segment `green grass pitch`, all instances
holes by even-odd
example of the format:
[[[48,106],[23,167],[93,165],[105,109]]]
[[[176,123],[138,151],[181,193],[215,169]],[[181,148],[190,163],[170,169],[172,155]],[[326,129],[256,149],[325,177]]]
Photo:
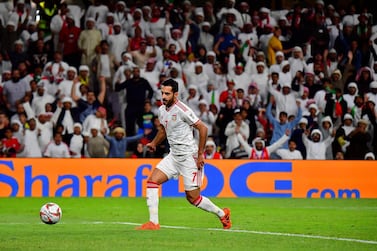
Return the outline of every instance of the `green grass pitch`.
[[[149,219],[145,198],[0,198],[0,250],[78,250],[82,251],[91,250],[207,250],[343,250],[377,250],[377,200],[367,199],[230,199],[211,198],[215,203],[222,207],[231,208],[233,227],[229,230],[223,230],[217,217],[192,206],[183,198],[160,198],[160,215],[161,231],[135,231],[135,227]],[[61,206],[63,213],[62,221],[55,225],[47,225],[40,222],[39,209],[45,202],[56,202]]]

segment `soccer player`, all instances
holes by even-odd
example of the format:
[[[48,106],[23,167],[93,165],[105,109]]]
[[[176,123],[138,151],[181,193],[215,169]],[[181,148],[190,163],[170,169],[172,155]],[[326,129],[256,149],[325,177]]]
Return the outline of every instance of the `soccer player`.
[[[159,194],[159,188],[161,184],[179,175],[183,176],[186,199],[193,205],[218,216],[225,230],[231,228],[230,211],[228,208],[221,209],[205,197],[200,194],[200,188],[203,178],[204,156],[204,152],[207,135],[207,128],[187,105],[178,100],[178,83],[172,79],[168,79],[162,83],[161,89],[163,104],[159,109],[159,119],[161,124],[155,137],[147,146],[151,151],[155,150],[157,145],[167,138],[170,146],[170,153],[159,162],[148,179],[146,192],[147,202],[150,217],[149,221],[136,229],[141,230],[156,230],[160,229],[158,214]],[[199,131],[199,141],[198,146],[195,142],[192,131],[192,126]]]

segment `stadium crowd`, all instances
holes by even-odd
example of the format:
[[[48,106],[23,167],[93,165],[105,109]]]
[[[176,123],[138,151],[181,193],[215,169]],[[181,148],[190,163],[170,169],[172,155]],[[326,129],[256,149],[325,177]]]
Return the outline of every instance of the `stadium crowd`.
[[[179,83],[179,99],[188,105],[208,127],[209,137],[206,146],[205,158],[298,159],[349,159],[355,160],[374,159],[377,152],[377,28],[374,24],[374,17],[366,7],[357,9],[355,5],[344,8],[317,0],[310,4],[295,3],[290,9],[272,10],[264,6],[251,6],[245,1],[228,0],[219,2],[207,1],[195,4],[189,1],[137,1],[131,4],[127,1],[16,1],[0,1],[0,133],[2,157],[134,158],[161,157],[169,151],[168,142],[164,142],[155,153],[148,152],[144,146],[156,136],[156,127],[160,122],[157,116],[158,108],[162,103],[159,88],[164,79],[172,78]]]

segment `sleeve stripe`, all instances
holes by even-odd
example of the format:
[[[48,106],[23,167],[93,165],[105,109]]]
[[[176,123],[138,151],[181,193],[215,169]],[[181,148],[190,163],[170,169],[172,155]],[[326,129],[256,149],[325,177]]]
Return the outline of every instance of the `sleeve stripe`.
[[[188,111],[187,107],[181,102],[179,101],[175,104],[180,108],[185,112]]]
[[[202,121],[199,119],[194,123],[191,125],[196,125],[200,122]]]

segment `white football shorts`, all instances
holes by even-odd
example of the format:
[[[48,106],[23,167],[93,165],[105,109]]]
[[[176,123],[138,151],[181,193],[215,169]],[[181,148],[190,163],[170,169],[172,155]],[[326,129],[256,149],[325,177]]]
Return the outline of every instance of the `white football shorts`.
[[[177,178],[180,174],[183,178],[185,191],[191,191],[201,187],[204,177],[204,168],[198,170],[196,163],[196,156],[190,155],[176,157],[170,153],[162,159],[157,165],[156,168],[157,168],[167,175],[168,179]]]

